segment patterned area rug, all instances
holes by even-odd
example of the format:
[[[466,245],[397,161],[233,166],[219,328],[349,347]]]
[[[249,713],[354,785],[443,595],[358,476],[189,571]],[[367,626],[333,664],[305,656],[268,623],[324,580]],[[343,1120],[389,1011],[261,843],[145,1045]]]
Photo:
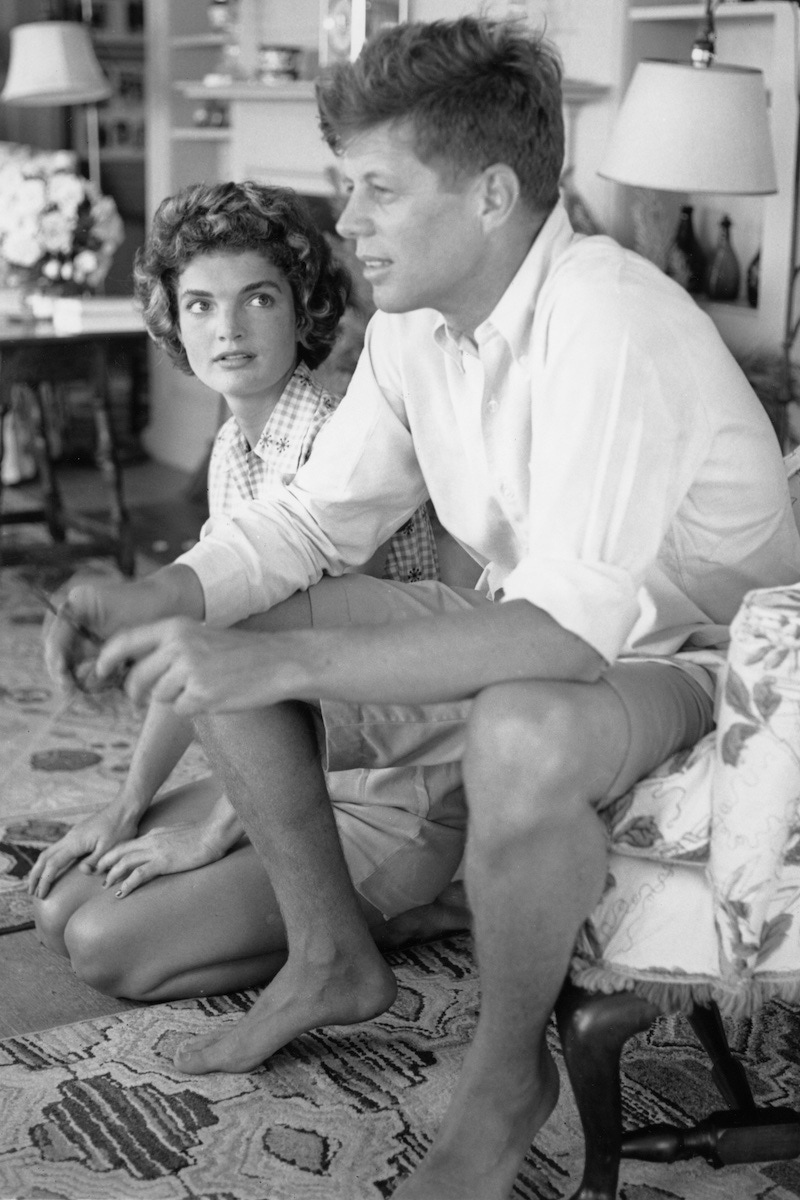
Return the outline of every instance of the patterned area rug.
[[[31,817],[9,822],[0,828],[0,934],[15,932],[33,927],[32,903],[25,886],[27,875],[42,849],[62,837],[70,827],[71,822],[40,817]]]
[[[257,1071],[246,1075],[181,1076],[172,1066],[173,1049],[187,1037],[237,1019],[254,994],[155,1006],[0,1042],[0,1194],[5,1200],[44,1197],[54,1200],[333,1200],[379,1200],[390,1195],[398,1180],[421,1158],[440,1120],[476,1020],[478,989],[468,937],[459,937],[391,956],[401,986],[398,1000],[388,1013],[364,1025],[330,1028],[301,1037]],[[631,1045],[625,1061],[625,1120],[684,1122],[701,1117],[717,1106],[704,1057],[682,1018],[670,1018]],[[783,1200],[800,1195],[800,1167],[793,1162],[761,1167],[729,1167],[717,1172],[699,1161],[669,1165],[624,1163],[620,1196],[627,1200]],[[735,1047],[746,1056],[761,1101],[778,1103],[797,1099],[800,1032],[798,1014],[786,1005],[772,1004],[756,1020],[731,1026]],[[513,1195],[524,1200],[557,1200],[572,1194],[580,1180],[582,1139],[569,1088],[562,1076],[562,1095],[555,1113],[530,1152]]]

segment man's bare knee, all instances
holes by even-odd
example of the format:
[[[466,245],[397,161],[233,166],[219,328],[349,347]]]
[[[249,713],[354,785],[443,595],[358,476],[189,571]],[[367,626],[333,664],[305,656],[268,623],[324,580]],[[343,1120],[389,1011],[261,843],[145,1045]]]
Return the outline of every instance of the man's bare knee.
[[[558,690],[545,683],[529,682],[497,685],[483,690],[475,700],[468,725],[464,764],[465,776],[480,778],[488,774],[513,786],[516,782],[530,780],[532,770],[541,783],[549,777],[560,780],[573,738],[575,724],[572,705]]]
[[[551,816],[567,820],[573,804],[578,810],[596,798],[597,773],[592,754],[592,732],[586,728],[587,704],[599,694],[585,690],[594,686],[542,681],[528,681],[495,686],[482,691],[475,700],[468,727],[463,769],[473,828],[502,828],[506,834],[528,830]]]

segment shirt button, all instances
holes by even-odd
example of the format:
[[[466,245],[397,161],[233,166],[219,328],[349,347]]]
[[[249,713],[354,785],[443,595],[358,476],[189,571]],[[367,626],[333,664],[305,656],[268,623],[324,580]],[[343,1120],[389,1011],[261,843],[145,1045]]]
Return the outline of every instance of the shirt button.
[[[506,483],[501,483],[499,490],[501,495],[506,499],[511,499],[513,496],[513,491]]]
[[[518,360],[518,365],[522,371],[527,375],[530,371],[530,362],[528,354],[521,354]]]
[[[487,409],[491,414],[497,411],[499,407],[499,402],[495,399],[490,399],[487,404]]]

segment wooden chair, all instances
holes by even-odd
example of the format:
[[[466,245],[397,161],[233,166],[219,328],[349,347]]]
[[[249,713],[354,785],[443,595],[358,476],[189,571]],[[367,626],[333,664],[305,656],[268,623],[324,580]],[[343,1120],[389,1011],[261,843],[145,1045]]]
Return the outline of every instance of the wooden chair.
[[[662,1012],[656,1005],[629,991],[608,994],[590,991],[569,984],[563,989],[556,1012],[559,1035],[585,1138],[585,1162],[582,1183],[571,1200],[615,1200],[622,1157],[665,1163],[701,1156],[713,1167],[796,1158],[800,1153],[800,1114],[789,1107],[757,1107],[743,1065],[731,1053],[718,1006],[714,1003],[693,1005],[686,1016],[712,1064],[712,1079],[726,1105],[690,1128],[658,1124],[623,1133],[620,1062],[625,1043],[636,1033],[646,1030]]]

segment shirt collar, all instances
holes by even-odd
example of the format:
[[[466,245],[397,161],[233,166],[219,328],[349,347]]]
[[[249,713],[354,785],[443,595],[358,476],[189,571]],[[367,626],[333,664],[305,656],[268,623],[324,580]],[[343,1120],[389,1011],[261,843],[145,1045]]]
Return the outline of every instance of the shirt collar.
[[[476,355],[479,346],[497,333],[505,339],[515,357],[526,352],[533,312],[540,292],[556,259],[576,240],[582,236],[573,230],[564,204],[560,199],[543,224],[523,262],[488,318],[476,328],[474,340],[449,329],[441,315],[432,333],[437,345],[459,363],[464,352]]]
[[[307,364],[300,362],[286,385],[278,403],[268,419],[255,446],[250,448],[235,418],[231,416],[223,426],[218,435],[219,444],[224,456],[224,464],[227,470],[233,471],[237,463],[247,459],[248,454],[253,453],[262,460],[269,456],[269,448],[266,438],[273,419],[286,405],[291,405],[295,400],[298,387],[302,392],[313,380]]]

